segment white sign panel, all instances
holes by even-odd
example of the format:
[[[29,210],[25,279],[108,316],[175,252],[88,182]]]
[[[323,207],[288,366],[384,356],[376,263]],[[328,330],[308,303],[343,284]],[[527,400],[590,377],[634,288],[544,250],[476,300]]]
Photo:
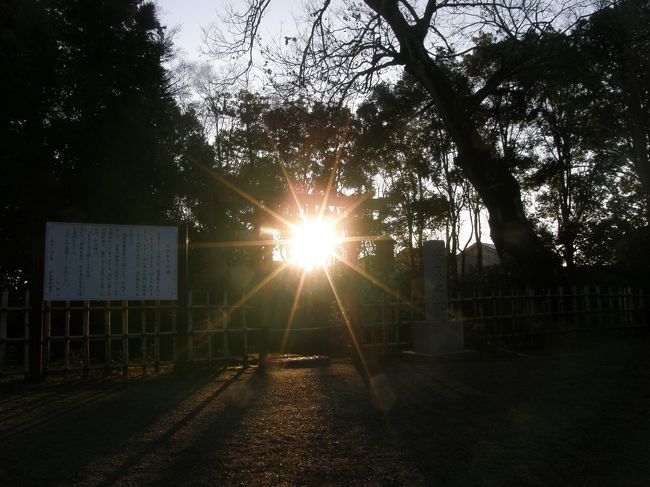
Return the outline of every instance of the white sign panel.
[[[48,222],[46,229],[46,245],[44,287],[44,300],[51,300],[171,300],[177,299],[177,261],[178,231],[176,227],[59,223]]]

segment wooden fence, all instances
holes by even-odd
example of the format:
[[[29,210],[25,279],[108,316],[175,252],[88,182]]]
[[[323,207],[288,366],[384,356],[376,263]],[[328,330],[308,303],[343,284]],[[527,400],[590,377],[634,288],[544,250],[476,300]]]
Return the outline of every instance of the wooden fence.
[[[595,332],[603,330],[650,326],[650,293],[645,290],[627,287],[621,288],[590,286],[578,287],[574,286],[540,290],[526,289],[500,289],[484,291],[475,291],[469,296],[456,293],[449,297],[449,318],[463,323],[466,347],[470,348],[494,341],[503,341],[532,338],[539,335],[560,334],[571,332]],[[382,347],[386,350],[405,349],[412,347],[411,336],[411,322],[425,319],[423,301],[399,301],[385,299],[380,303],[364,303],[360,328],[360,340],[366,348]]]
[[[188,362],[229,362],[235,360],[247,363],[250,354],[259,351],[265,336],[261,326],[251,326],[247,303],[230,303],[227,293],[216,297],[205,292],[189,292],[186,337],[178,331],[176,302],[167,301],[43,302],[43,363],[46,371],[81,371],[85,374],[94,369],[127,371],[132,367],[158,371],[162,365],[175,363],[179,357],[179,347],[184,346]],[[641,289],[587,286],[538,290],[493,290],[449,297],[450,319],[463,321],[467,347],[493,341],[547,334],[648,326],[650,318],[650,293]],[[362,304],[357,331],[362,347],[384,351],[411,348],[411,322],[423,319],[422,302],[399,302],[385,298],[381,302]],[[27,373],[29,369],[30,338],[29,334],[30,314],[29,292],[13,298],[8,291],[2,291],[0,303],[0,374]],[[342,325],[293,329],[290,333],[316,333],[318,338],[337,341],[348,333]],[[284,329],[269,329],[271,334],[286,334]]]
[[[227,295],[220,304],[212,304],[209,299],[203,301],[195,299],[196,293],[189,292],[186,342],[181,344],[181,335],[178,331],[176,301],[110,301],[58,302],[44,301],[43,306],[43,367],[46,372],[65,372],[76,371],[86,374],[92,370],[102,370],[108,373],[119,369],[125,374],[133,367],[157,371],[164,365],[175,363],[179,357],[179,345],[186,345],[188,362],[228,360],[234,357],[229,342],[238,342],[230,337],[232,333],[242,335],[241,355],[245,361],[248,355],[248,333],[260,330],[246,325],[246,305],[232,306],[227,301]],[[30,311],[29,292],[17,297],[15,302],[11,304],[9,291],[3,291],[0,306],[0,374],[29,373],[30,338],[29,329]]]
[[[455,295],[449,299],[450,318],[464,322],[466,339],[477,341],[504,340],[520,337],[581,331],[593,331],[617,328],[649,326],[650,295],[647,291],[628,287],[620,288],[594,286],[574,287],[559,287],[544,290],[520,289],[476,291],[470,296]]]
[[[250,307],[245,303],[230,304],[228,293],[224,292],[221,296],[215,296],[209,292],[190,292],[188,300],[188,326],[187,341],[188,359],[192,362],[204,362],[223,361],[228,362],[234,359],[241,359],[247,365],[250,351],[251,334],[258,336],[260,329],[255,327],[251,328],[248,324],[248,311]]]
[[[0,302],[0,373],[26,373],[29,369],[29,349],[30,303],[28,290],[23,296],[11,296],[7,290],[2,290]],[[14,298],[14,302],[10,302],[10,297]]]
[[[384,295],[380,303],[362,303],[358,328],[359,340],[362,347],[373,350],[394,351],[412,348],[412,337],[411,332],[412,322],[424,319],[424,302],[397,301]]]
[[[159,370],[161,365],[172,363],[177,359],[176,342],[176,316],[175,303],[168,301],[141,301],[55,302],[45,301],[43,312],[43,366],[46,371],[82,371],[86,373],[91,370],[102,369],[107,372],[120,368],[125,374],[131,366],[140,366],[145,372],[149,369]]]

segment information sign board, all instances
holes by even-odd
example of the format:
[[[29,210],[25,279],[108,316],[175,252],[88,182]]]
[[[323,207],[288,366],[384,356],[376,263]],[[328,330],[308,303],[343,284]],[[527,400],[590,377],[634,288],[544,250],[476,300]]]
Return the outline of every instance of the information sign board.
[[[44,300],[172,300],[177,299],[177,275],[178,227],[118,225],[48,222],[46,227],[44,293]]]

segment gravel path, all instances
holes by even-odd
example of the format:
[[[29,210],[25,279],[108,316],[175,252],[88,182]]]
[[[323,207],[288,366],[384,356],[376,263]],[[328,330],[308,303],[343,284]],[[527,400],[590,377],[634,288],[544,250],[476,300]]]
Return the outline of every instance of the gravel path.
[[[368,485],[388,486],[449,485],[650,485],[650,342],[648,335],[577,347],[562,347],[535,354],[495,353],[456,360],[429,362],[400,361],[385,365],[368,386],[349,361],[334,362],[330,367],[297,369],[232,369],[218,374],[205,372],[180,377],[173,374],[125,380],[112,379],[27,385],[20,383],[0,388],[0,485],[134,485],[287,486]]]

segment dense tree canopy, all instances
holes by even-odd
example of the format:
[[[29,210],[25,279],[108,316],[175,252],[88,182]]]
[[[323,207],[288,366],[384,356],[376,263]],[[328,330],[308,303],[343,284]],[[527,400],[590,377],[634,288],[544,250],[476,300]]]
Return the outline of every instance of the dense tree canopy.
[[[579,266],[629,261],[628,252],[643,245],[650,216],[648,0],[617,1],[595,10],[568,10],[551,1],[547,11],[527,3],[352,1],[313,3],[302,36],[287,36],[276,51],[266,48],[259,59],[270,87],[263,94],[216,82],[209,68],[196,69],[195,96],[178,101],[165,65],[173,47],[151,3],[139,0],[10,1],[0,6],[0,78],[3,84],[0,107],[1,167],[0,243],[2,276],[16,278],[28,272],[34,251],[23,239],[38,232],[46,220],[151,224],[189,222],[198,239],[217,241],[255,238],[261,226],[274,225],[265,212],[208,175],[207,169],[284,215],[297,218],[300,210],[292,201],[289,183],[302,195],[321,195],[331,182],[333,192],[354,197],[372,194],[378,200],[373,208],[359,209],[356,233],[392,234],[410,274],[419,275],[421,242],[433,236],[446,239],[451,277],[464,273],[455,255],[473,241],[481,243],[481,215],[488,213],[491,237],[503,257],[530,278],[556,273],[560,261],[569,273]],[[243,38],[212,37],[212,53],[240,57],[249,71],[259,58],[247,54],[258,39],[251,36],[270,0],[249,0],[248,17],[231,17],[233,22],[243,21]],[[364,92],[349,109],[344,107],[345,96]]]
[[[326,94],[337,100],[375,84],[386,71],[401,65],[420,90],[420,105],[410,113],[408,97],[395,98],[390,88],[372,93],[358,113],[355,130],[368,134],[369,145],[357,145],[352,160],[373,159],[361,166],[375,184],[378,177],[387,187],[385,194],[401,198],[407,231],[412,233],[411,200],[405,189],[419,187],[421,201],[425,192],[445,198],[453,208],[455,201],[480,210],[481,203],[488,209],[491,237],[505,260],[513,262],[531,278],[554,268],[550,249],[570,271],[575,265],[612,262],[614,245],[643,222],[648,206],[645,176],[648,147],[647,62],[647,0],[630,0],[603,5],[578,3],[470,2],[351,1],[312,3],[307,9],[301,35],[287,36],[274,48],[261,46],[262,72],[283,97],[298,93]],[[246,15],[230,17],[236,37],[213,32],[208,46],[217,57],[241,53],[246,62],[236,74],[250,73],[255,64],[256,31],[270,2],[252,0],[246,3]],[[454,181],[469,181],[478,196],[472,197],[467,187],[455,198]],[[416,216],[433,228],[433,221],[420,210]],[[448,229],[455,227],[453,211],[445,219]]]
[[[140,0],[101,0],[79,1],[49,0],[5,1],[0,8],[0,77],[2,81],[0,108],[1,182],[2,203],[0,210],[1,267],[4,275],[27,270],[31,246],[24,241],[39,234],[39,228],[48,220],[94,222],[160,224],[183,216],[178,197],[185,189],[182,182],[185,154],[191,153],[198,158],[211,157],[211,150],[204,141],[203,130],[191,113],[182,114],[175,103],[163,64],[170,52],[170,44],[157,18],[154,5]]]

